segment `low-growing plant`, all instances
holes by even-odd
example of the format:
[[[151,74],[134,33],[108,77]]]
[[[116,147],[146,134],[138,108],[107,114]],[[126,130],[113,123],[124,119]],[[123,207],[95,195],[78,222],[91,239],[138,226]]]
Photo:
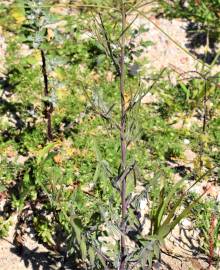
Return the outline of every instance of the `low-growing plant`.
[[[193,213],[197,217],[195,221],[196,221],[196,225],[199,230],[200,230],[201,243],[201,248],[204,249],[205,253],[209,255],[210,255],[210,244],[212,245],[211,249],[213,249],[213,258],[211,259],[215,259],[218,257],[219,247],[220,246],[219,237],[220,226],[219,221],[217,217],[219,212],[219,207],[218,203],[214,200],[209,200],[211,201],[206,201],[202,202],[194,208]]]
[[[5,219],[2,217],[0,217],[0,238],[6,237],[8,234],[9,229],[11,224],[12,224],[12,222],[10,218],[6,219]]]

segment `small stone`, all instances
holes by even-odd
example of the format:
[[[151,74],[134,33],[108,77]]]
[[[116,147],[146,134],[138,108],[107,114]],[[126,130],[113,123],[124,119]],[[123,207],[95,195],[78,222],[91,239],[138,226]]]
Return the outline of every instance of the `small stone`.
[[[191,228],[192,226],[192,222],[188,219],[187,218],[182,220],[182,225],[186,228]]]
[[[189,149],[187,149],[184,151],[184,155],[187,162],[192,162],[196,157],[196,153]]]
[[[183,143],[186,145],[190,144],[190,140],[186,139],[185,140],[184,138]]]
[[[147,236],[149,234],[151,227],[151,223],[150,219],[146,218],[144,220],[143,229],[141,233],[143,236]]]
[[[17,163],[23,165],[28,159],[28,157],[20,155],[19,155],[17,159]]]
[[[57,262],[56,266],[59,268],[63,267],[62,266],[61,262]]]
[[[158,98],[154,95],[150,93],[148,93],[142,98],[141,103],[144,104],[149,104],[158,102]]]
[[[143,210],[146,208],[147,204],[147,199],[142,199],[140,202],[140,209]]]
[[[30,227],[29,229],[28,227],[26,230],[27,233],[30,233],[31,231]]]

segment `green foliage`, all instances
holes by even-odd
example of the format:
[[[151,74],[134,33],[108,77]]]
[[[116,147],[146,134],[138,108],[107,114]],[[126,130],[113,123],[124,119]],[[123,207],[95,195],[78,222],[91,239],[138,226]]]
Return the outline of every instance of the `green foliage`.
[[[118,1],[106,1],[104,8],[101,1],[84,1],[82,10],[73,16],[67,12],[64,16],[59,11],[59,5],[51,7],[52,1],[33,1],[19,0],[10,5],[2,6],[0,13],[4,15],[4,19],[0,18],[7,44],[7,68],[6,81],[10,90],[5,94],[1,88],[3,102],[0,111],[4,119],[0,125],[1,159],[0,168],[1,192],[7,192],[12,210],[16,210],[20,213],[30,207],[33,212],[32,225],[37,235],[43,242],[67,255],[79,258],[92,269],[119,268],[120,239],[123,234],[135,247],[127,253],[126,262],[128,268],[151,266],[154,259],[160,257],[160,247],[166,237],[179,222],[188,215],[204,194],[199,194],[198,198],[190,200],[190,188],[185,187],[190,177],[194,176],[192,186],[210,174],[219,161],[219,151],[208,151],[219,147],[219,79],[210,77],[193,79],[173,85],[160,74],[151,75],[153,83],[150,87],[146,83],[144,65],[145,61],[138,59],[153,42],[140,40],[139,47],[135,43],[140,34],[149,31],[143,25],[138,28],[128,28],[125,32],[130,39],[125,45],[125,92],[126,122],[125,135],[127,151],[126,161],[127,165],[124,172],[121,167],[120,143],[121,95],[118,90],[120,70],[121,36],[120,13]],[[184,161],[185,139],[189,139],[189,146],[204,160],[202,174],[197,167],[198,160],[192,162],[194,167],[193,174],[187,175],[176,183],[173,179],[176,170],[170,166],[168,162]],[[173,126],[178,120],[193,117],[198,112],[200,119],[203,115],[205,105],[208,113],[206,132],[201,132],[201,126],[196,124],[186,128],[184,120],[182,128],[177,129]],[[121,231],[121,204],[120,200],[121,182],[123,173],[127,173],[126,201],[128,210],[126,216],[126,231]],[[147,216],[150,220],[151,228],[147,236],[143,236],[139,210],[142,199],[150,199]],[[54,138],[51,142],[47,142],[46,123],[43,110],[48,103],[53,105],[52,126]],[[49,95],[44,95],[41,53],[42,49],[46,55]],[[10,219],[1,219],[0,224],[0,236],[6,236]],[[149,92],[159,98],[156,102],[142,105],[142,99]],[[126,12],[136,7],[138,1],[126,1]],[[114,9],[114,15],[108,13],[109,9]],[[143,187],[143,192],[135,191],[139,187]],[[93,5],[97,5],[100,9],[94,10]],[[204,105],[204,97],[209,103]],[[184,204],[185,209],[180,211]]]
[[[5,219],[2,217],[0,217],[0,238],[7,237],[10,226],[12,223],[11,219],[10,218],[6,219]]]
[[[193,213],[197,217],[195,221],[197,227],[200,231],[200,240],[202,241],[203,245],[202,244],[202,249],[204,249],[205,253],[209,254],[210,250],[210,240],[212,236],[213,238],[214,257],[218,258],[217,251],[220,246],[219,236],[220,230],[220,223],[218,218],[217,218],[219,214],[219,205],[213,200],[209,200],[211,201],[204,201],[198,205],[194,208]],[[212,216],[214,213],[214,228],[212,232],[211,231]]]

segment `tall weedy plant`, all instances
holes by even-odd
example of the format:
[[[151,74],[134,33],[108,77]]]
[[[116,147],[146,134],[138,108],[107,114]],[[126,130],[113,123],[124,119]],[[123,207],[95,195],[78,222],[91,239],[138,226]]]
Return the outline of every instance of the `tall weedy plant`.
[[[135,62],[132,56],[128,61],[129,55],[133,54],[131,47],[134,44],[130,41],[132,37],[132,30],[131,26],[136,19],[138,14],[137,10],[145,4],[145,1],[121,1],[108,3],[110,9],[114,10],[115,16],[111,16],[109,25],[106,18],[110,15],[105,13],[103,9],[102,12],[92,13],[95,24],[93,29],[99,42],[105,50],[109,60],[114,68],[115,79],[118,83],[119,95],[116,95],[119,99],[118,107],[111,105],[108,109],[101,105],[96,107],[93,101],[92,104],[96,112],[106,120],[110,121],[119,132],[120,148],[119,167],[117,176],[110,178],[113,186],[120,193],[120,225],[116,224],[116,220],[112,220],[118,230],[120,237],[118,253],[118,260],[111,263],[120,270],[130,269],[135,265],[146,265],[147,261],[151,264],[153,256],[159,252],[157,239],[142,239],[141,234],[142,229],[139,219],[136,214],[138,211],[138,206],[143,194],[136,196],[132,195],[131,183],[133,180],[133,188],[135,187],[135,183],[140,177],[137,163],[131,155],[129,149],[131,144],[137,140],[140,131],[137,125],[138,119],[136,113],[142,99],[155,85],[161,74],[155,79],[150,87],[146,87],[141,80],[139,71],[136,71],[138,79],[136,79],[129,74],[129,70]],[[135,247],[131,252],[128,242],[135,241]],[[147,30],[142,27],[140,33]],[[151,248],[152,244],[154,247],[153,253]],[[139,32],[136,28],[135,33]],[[150,44],[143,43],[145,46]],[[128,16],[131,21],[128,21]],[[111,261],[112,258],[107,258]]]
[[[129,69],[132,61],[128,61],[130,41],[132,33],[132,25],[138,15],[143,13],[139,10],[146,2],[144,1],[121,1],[114,2],[108,1],[109,9],[113,9],[115,14],[111,18],[108,26],[104,8],[101,12],[93,13],[94,23],[94,31],[99,42],[105,50],[109,60],[114,68],[115,78],[119,83],[119,108],[113,105],[108,108],[101,106],[95,108],[95,111],[99,113],[105,120],[112,122],[119,132],[120,146],[120,163],[117,176],[112,178],[111,184],[117,189],[120,194],[120,225],[118,229],[120,235],[118,261],[112,263],[114,267],[120,270],[131,269],[134,267],[142,267],[151,266],[153,258],[159,258],[161,244],[167,236],[182,219],[189,215],[192,209],[204,195],[206,191],[193,201],[188,204],[184,210],[180,211],[180,207],[188,196],[191,188],[209,174],[211,170],[205,172],[204,174],[196,176],[194,182],[190,187],[186,188],[184,184],[189,176],[187,176],[171,187],[160,189],[157,194],[158,187],[154,186],[155,179],[151,181],[146,180],[149,184],[151,192],[155,194],[152,197],[151,214],[149,215],[151,226],[148,236],[142,236],[142,225],[136,214],[140,203],[141,196],[131,196],[133,190],[129,189],[131,178],[136,182],[138,175],[138,162],[134,161],[130,153],[130,146],[135,140],[134,132],[138,133],[135,125],[138,121],[138,114],[134,115],[139,104],[142,99],[155,85],[161,75],[154,79],[152,85],[146,88],[141,82],[141,79],[133,82],[129,77]],[[129,247],[128,241],[132,241],[135,245],[132,251]],[[115,113],[116,119],[120,122],[114,121],[111,114]],[[180,196],[176,200],[173,195],[179,192]],[[129,92],[130,85],[132,85],[132,90]],[[114,34],[110,32],[115,30]],[[160,173],[158,167],[158,175]]]
[[[144,27],[135,30],[131,27],[139,14],[143,14],[139,9],[149,2],[142,0],[108,0],[103,4],[97,0],[89,0],[80,8],[91,11],[93,23],[91,28],[98,39],[94,42],[94,35],[87,39],[89,56],[95,59],[86,73],[93,78],[94,82],[85,78],[86,88],[84,82],[84,78],[80,77],[79,83],[93,108],[95,113],[99,115],[108,123],[107,133],[100,124],[99,119],[95,119],[93,125],[88,125],[89,132],[85,132],[83,123],[81,127],[83,136],[94,136],[104,149],[95,149],[98,163],[92,183],[86,181],[91,181],[88,171],[93,172],[94,152],[90,158],[87,150],[85,158],[81,152],[85,142],[78,141],[80,145],[79,149],[71,149],[72,143],[64,140],[63,151],[63,156],[56,152],[60,146],[54,142],[39,150],[31,170],[31,164],[27,164],[28,168],[23,181],[26,186],[25,199],[30,192],[29,183],[34,178],[33,188],[36,202],[41,197],[36,192],[40,187],[48,196],[53,214],[53,226],[49,226],[49,220],[41,225],[40,220],[35,219],[36,226],[46,242],[53,243],[52,231],[56,231],[55,227],[64,229],[66,243],[64,251],[79,256],[88,269],[116,269],[120,270],[143,269],[147,266],[151,267],[154,258],[160,259],[161,245],[168,234],[181,220],[187,216],[206,191],[182,210],[180,206],[184,204],[190,190],[193,186],[209,173],[209,170],[195,178],[194,182],[187,190],[184,186],[184,178],[175,184],[164,177],[164,185],[159,185],[163,179],[160,174],[161,159],[155,161],[159,163],[157,174],[152,178],[143,176],[148,170],[145,163],[139,164],[142,158],[140,148],[147,147],[141,138],[139,111],[145,112],[140,103],[145,94],[153,89],[162,74],[151,78],[153,82],[150,86],[143,84],[141,67],[137,63],[141,52],[133,41],[139,33],[146,31]],[[43,5],[37,5],[35,1],[28,2],[20,0],[25,3],[25,14],[28,18],[28,23],[22,26],[22,32],[30,49],[38,52],[37,73],[43,83],[40,87],[40,101],[43,101],[47,123],[47,137],[48,141],[52,140],[51,116],[53,109],[53,92],[49,78],[53,70],[54,58],[53,50],[48,41],[48,26],[56,22],[58,18],[51,16],[45,1],[40,1]],[[144,197],[148,210],[146,217],[151,225],[147,234],[143,235],[144,222],[140,219],[139,209]],[[78,48],[72,48],[72,57],[76,59],[78,54],[85,54]],[[155,157],[149,152],[148,164],[152,165]],[[141,185],[142,191],[133,192],[137,182]],[[87,168],[80,175],[77,167],[82,165]],[[82,73],[86,65],[85,61],[79,61]],[[60,56],[69,55],[70,46]],[[58,65],[64,65],[65,61],[57,59]],[[76,175],[72,174],[72,169],[76,163]],[[68,64],[76,65],[77,61],[72,59]],[[70,160],[75,155],[79,155],[81,159]],[[111,72],[111,78],[106,79],[106,72]],[[84,175],[87,175],[84,187],[82,184]],[[139,46],[147,46],[148,42],[142,42]],[[138,166],[143,167],[143,174],[139,171]],[[41,98],[42,88],[45,96]],[[91,106],[86,103],[88,111]],[[84,27],[88,30],[87,21]],[[106,102],[102,101],[102,97],[106,98]],[[104,141],[102,136],[108,137]],[[68,150],[72,150],[66,157]],[[101,157],[104,151],[105,157]],[[207,122],[205,118],[204,127]]]
[[[126,18],[126,14],[125,5],[122,0],[120,4],[121,16],[121,29],[122,33],[121,40],[120,65],[120,88],[121,108],[121,112],[120,119],[121,117],[120,130],[121,153],[121,171],[124,172],[126,168],[126,160],[127,148],[125,135],[126,131],[126,119],[125,96],[125,40]],[[121,243],[120,266],[120,270],[124,270],[125,268],[126,250],[124,233],[125,235],[126,219],[127,210],[126,201],[126,175],[122,174],[121,185],[121,215],[122,213],[121,230],[122,233],[121,238]]]

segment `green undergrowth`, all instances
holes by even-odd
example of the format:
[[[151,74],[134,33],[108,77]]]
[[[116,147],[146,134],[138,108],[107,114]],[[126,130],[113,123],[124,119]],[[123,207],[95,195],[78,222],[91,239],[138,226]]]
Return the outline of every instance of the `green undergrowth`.
[[[102,35],[94,22],[94,15],[88,7],[72,16],[54,12],[50,7],[40,7],[33,1],[20,1],[8,6],[2,5],[1,12],[6,18],[1,19],[3,32],[7,45],[6,59],[7,71],[0,87],[2,102],[0,108],[2,120],[0,124],[0,195],[8,202],[0,221],[0,237],[6,237],[10,221],[10,215],[17,212],[29,226],[33,227],[38,240],[66,256],[74,256],[84,262],[89,269],[106,269],[107,266],[116,269],[120,250],[120,237],[122,233],[119,225],[121,221],[120,181],[121,173],[120,135],[118,126],[120,125],[120,107],[119,76],[110,58],[105,55],[108,50],[102,42]],[[126,61],[125,106],[128,111],[126,117],[127,165],[129,170],[126,193],[128,206],[127,229],[127,238],[135,243],[135,247],[128,257],[144,266],[152,264],[152,260],[159,257],[160,248],[169,232],[187,216],[195,218],[204,240],[203,248],[208,254],[209,246],[208,228],[211,213],[220,207],[215,197],[206,204],[200,201],[204,194],[196,194],[194,198],[190,192],[190,187],[197,183],[219,182],[219,143],[220,139],[219,82],[218,74],[211,76],[209,72],[202,76],[179,81],[174,85],[168,80],[170,71],[164,70],[155,74],[148,73],[154,83],[149,87],[144,79],[146,71],[136,57],[143,54],[152,42],[141,42],[139,51],[134,45],[134,39],[140,34],[149,30],[142,27],[128,31],[132,41],[126,45]],[[121,36],[118,17],[113,18],[103,13],[107,32],[111,38],[114,59],[118,59],[120,51],[116,45]],[[145,236],[141,234],[140,208],[141,200],[148,200],[148,211],[144,216],[151,221],[149,235]],[[45,95],[43,90],[45,86],[42,74],[42,50],[46,58],[49,95]],[[50,105],[53,109],[51,119],[53,138],[48,140],[47,122],[45,116],[45,108]],[[217,223],[214,234],[214,246],[218,247],[219,224]],[[156,99],[145,104],[143,100],[148,92]],[[194,154],[193,159],[187,157],[186,150]],[[106,237],[114,240],[110,243],[101,240]],[[27,213],[27,208],[31,213],[31,218]]]

